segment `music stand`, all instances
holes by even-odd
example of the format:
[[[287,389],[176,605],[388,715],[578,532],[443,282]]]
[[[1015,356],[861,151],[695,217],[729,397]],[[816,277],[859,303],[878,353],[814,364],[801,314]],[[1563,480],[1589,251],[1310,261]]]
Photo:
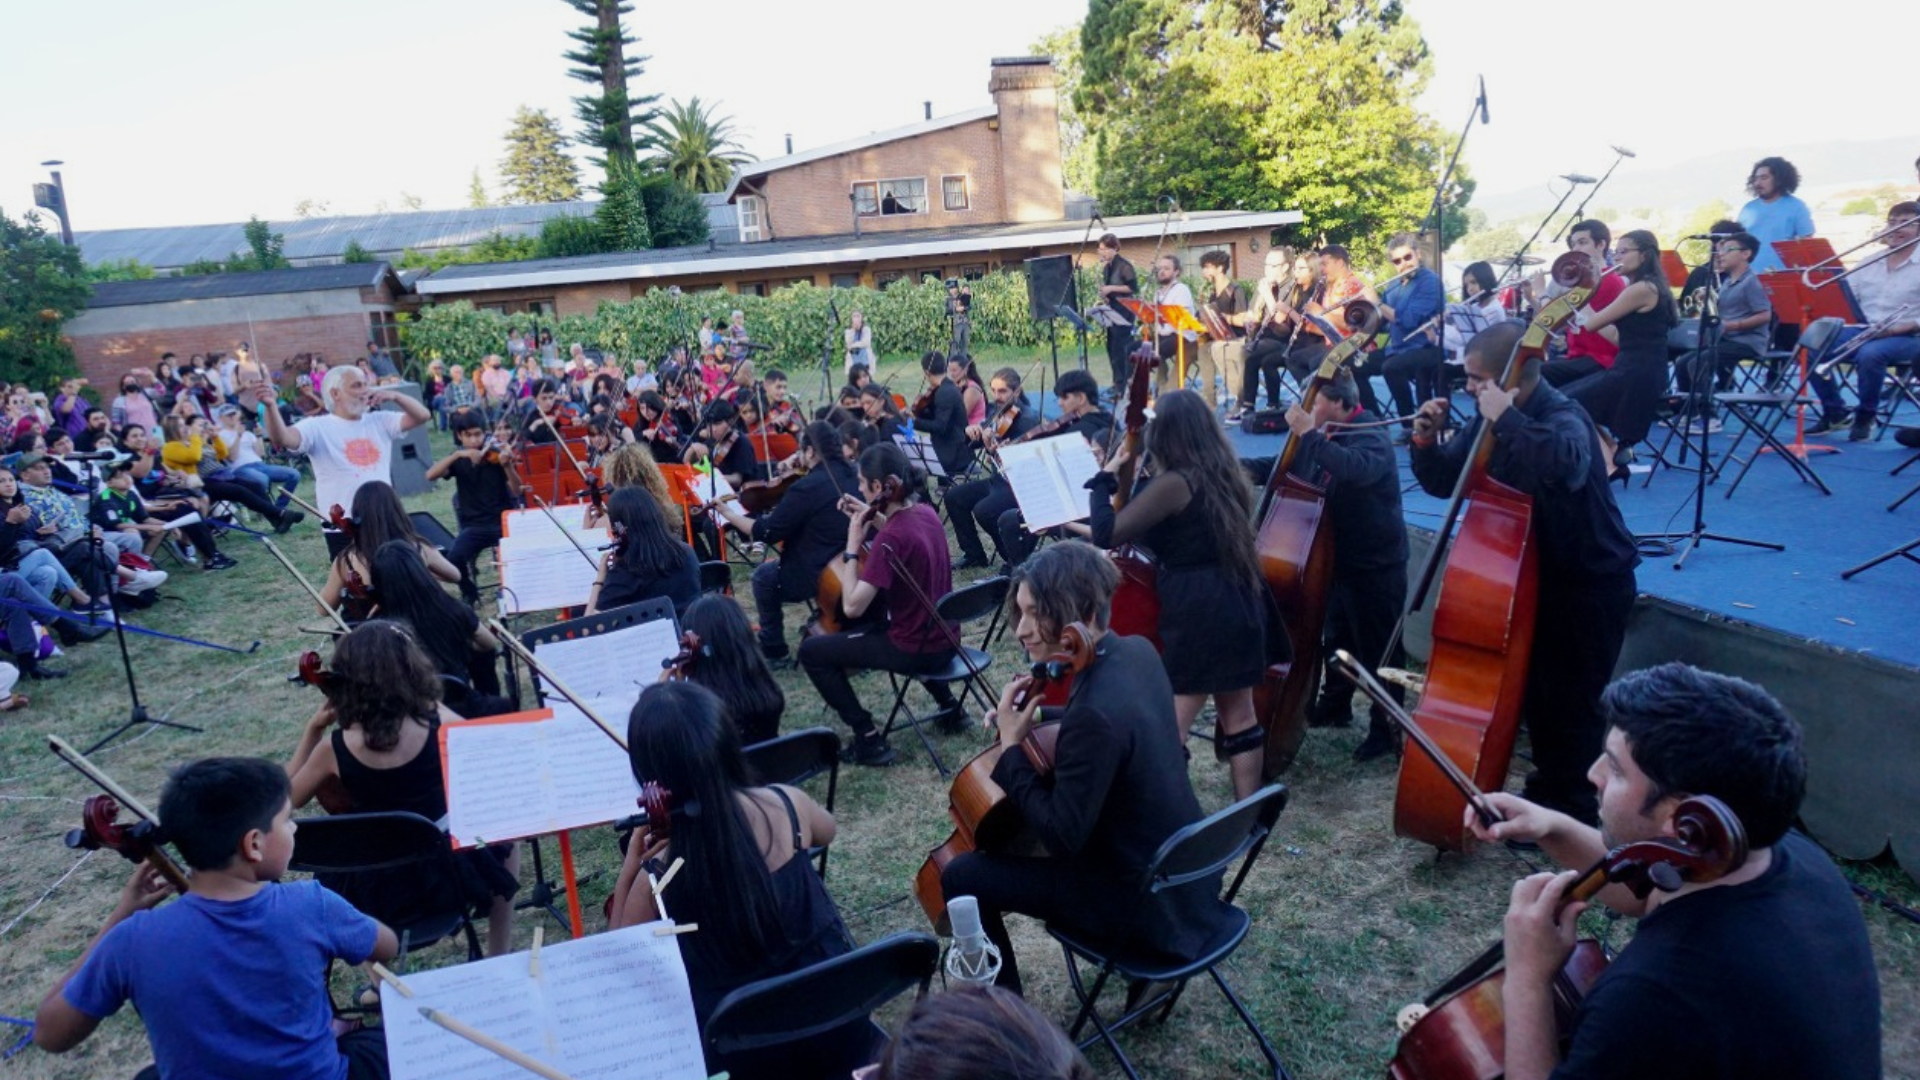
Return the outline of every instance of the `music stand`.
[[[1847,320],[1844,311],[1835,315],[1829,310],[1836,304],[1844,305],[1849,298],[1830,295],[1829,290],[1808,291],[1802,282],[1800,271],[1761,272],[1759,279],[1768,296],[1778,322],[1794,325],[1803,332],[1816,318],[1832,316]],[[1794,397],[1795,431],[1793,440],[1785,445],[1788,453],[1804,462],[1814,453],[1840,453],[1839,447],[1805,443],[1804,423],[1810,359],[1805,349],[1796,347],[1798,370]],[[1770,447],[1759,452],[1770,452]]]
[[[906,454],[911,465],[918,466],[931,477],[937,480],[947,479],[949,475],[939,460],[931,444],[914,436],[903,433],[897,433],[892,437]]]

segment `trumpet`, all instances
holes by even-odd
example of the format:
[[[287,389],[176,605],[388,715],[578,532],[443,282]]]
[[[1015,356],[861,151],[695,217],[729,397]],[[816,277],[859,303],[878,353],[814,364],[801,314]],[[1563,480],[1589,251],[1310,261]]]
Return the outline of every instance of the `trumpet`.
[[[1866,344],[1879,338],[1887,328],[1911,316],[1920,305],[1909,301],[1893,311],[1889,316],[1868,325],[1857,335],[1815,367],[1815,373],[1825,378],[1839,364],[1847,361]]]
[[[1833,272],[1846,256],[1879,242],[1899,231],[1916,226],[1917,219],[1908,217],[1847,249],[1804,269],[1802,273],[1802,285],[1812,291],[1830,286],[1883,261],[1901,251],[1920,243],[1920,229],[1911,238],[1888,246],[1887,250],[1850,268]],[[1816,274],[1830,275],[1815,281]]]

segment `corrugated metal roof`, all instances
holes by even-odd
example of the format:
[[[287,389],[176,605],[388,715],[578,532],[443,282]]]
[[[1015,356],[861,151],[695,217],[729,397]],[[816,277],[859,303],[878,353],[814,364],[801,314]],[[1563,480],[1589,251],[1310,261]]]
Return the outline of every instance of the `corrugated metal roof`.
[[[101,283],[94,286],[88,309],[165,303],[190,300],[371,287],[394,272],[389,264],[382,262],[374,264],[339,264],[265,271],[194,276],[158,277],[144,280]],[[396,277],[392,283],[398,292],[401,285]]]

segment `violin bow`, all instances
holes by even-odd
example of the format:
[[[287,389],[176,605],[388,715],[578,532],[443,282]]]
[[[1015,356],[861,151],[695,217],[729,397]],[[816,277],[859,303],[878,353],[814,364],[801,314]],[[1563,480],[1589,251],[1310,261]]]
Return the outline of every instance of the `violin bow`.
[[[1329,662],[1334,669],[1354,683],[1359,689],[1390,716],[1464,797],[1484,826],[1490,828],[1504,819],[1486,800],[1485,795],[1397,702],[1392,699],[1369,671],[1360,665],[1350,653],[1338,648]]]
[[[260,542],[306,592],[333,622],[342,634],[350,632],[350,628],[337,608],[329,605],[295,565],[278,547],[271,538],[263,535],[256,537]]]
[[[562,534],[597,573],[601,564],[559,520],[552,510],[549,504],[536,493],[528,492],[528,494],[547,518]]]
[[[498,618],[486,619],[485,625],[501,642],[504,647],[521,659],[536,676],[545,681],[550,688],[570,703],[598,727],[623,750],[627,749],[626,739],[560,679]]]

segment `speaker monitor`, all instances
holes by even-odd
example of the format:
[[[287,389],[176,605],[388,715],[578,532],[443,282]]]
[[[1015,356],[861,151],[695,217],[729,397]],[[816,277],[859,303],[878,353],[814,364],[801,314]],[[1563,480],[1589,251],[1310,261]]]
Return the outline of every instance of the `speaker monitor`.
[[[1045,321],[1058,317],[1061,305],[1077,309],[1072,257],[1063,254],[1026,259],[1024,263],[1029,295],[1031,319]]]
[[[428,436],[431,423],[414,426],[396,440],[391,467],[391,482],[396,493],[404,497],[426,494],[433,487],[424,474],[433,461]],[[416,383],[405,382],[380,388],[401,393],[427,404],[421,385]],[[398,406],[389,405],[390,410]]]

